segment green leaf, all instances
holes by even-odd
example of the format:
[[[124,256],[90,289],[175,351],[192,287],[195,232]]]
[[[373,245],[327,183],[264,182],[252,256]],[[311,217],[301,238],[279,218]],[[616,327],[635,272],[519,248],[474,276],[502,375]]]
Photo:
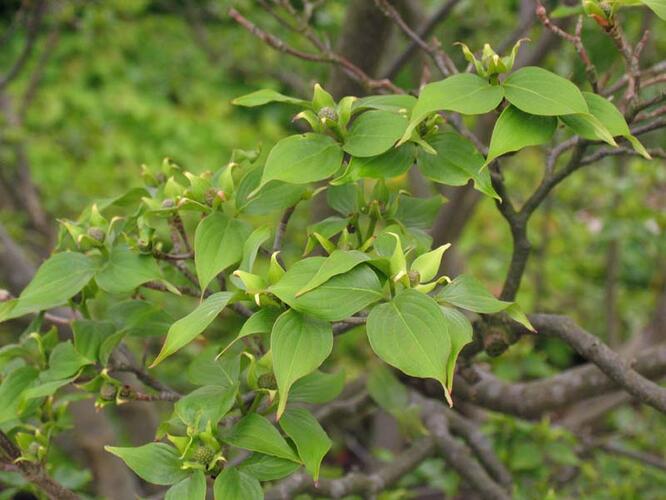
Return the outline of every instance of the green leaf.
[[[72,376],[82,367],[92,362],[76,351],[71,341],[66,341],[58,344],[50,353],[48,365],[48,369],[40,374],[40,379],[44,381],[59,380]]]
[[[586,139],[593,140],[601,140],[613,146],[617,146],[617,144],[604,124],[594,116],[588,113],[578,113],[559,117],[561,121],[578,135]]]
[[[121,329],[131,336],[137,336],[141,337],[152,336],[160,336],[166,334],[170,326],[174,321],[172,317],[160,307],[154,304],[140,300],[128,300],[116,304],[110,307],[108,311],[108,317],[114,321],[118,329]]]
[[[215,212],[199,222],[195,232],[194,248],[196,273],[202,290],[206,288],[212,279],[228,267],[240,261],[242,255],[243,243],[242,234],[238,227],[238,222],[219,212]]]
[[[217,357],[217,346],[209,346],[196,356],[187,369],[187,379],[192,383],[196,385],[217,385],[222,386],[228,389],[234,387],[238,382],[240,371],[240,359],[237,352],[231,351]]]
[[[108,321],[82,320],[77,320],[72,323],[72,327],[74,339],[74,346],[77,352],[87,360],[92,363],[98,362],[100,349],[105,340],[106,340],[116,332],[116,327],[112,322]]]
[[[289,392],[289,401],[293,403],[299,402],[315,404],[322,404],[334,400],[342,391],[344,387],[345,377],[343,369],[333,373],[322,372],[318,370],[296,381],[292,386]]]
[[[381,408],[389,412],[394,412],[399,411],[409,406],[409,395],[405,386],[400,382],[386,365],[379,364],[369,372],[366,385],[370,396]]]
[[[296,298],[320,286],[335,276],[345,273],[349,271],[358,265],[369,260],[369,256],[362,252],[354,250],[349,251],[335,250],[330,256],[325,259],[314,276],[296,293]]]
[[[242,257],[239,269],[244,271],[251,272],[259,250],[262,244],[270,238],[271,232],[269,226],[261,226],[253,231],[244,243],[242,253]]]
[[[26,390],[23,395],[24,399],[26,400],[50,396],[54,394],[60,388],[74,381],[78,376],[78,374],[68,378],[57,380],[53,380],[41,383]]]
[[[622,136],[627,138],[637,152],[647,159],[651,159],[649,154],[639,140],[632,135],[624,117],[620,111],[609,101],[605,98],[597,94],[589,92],[582,92],[591,113],[602,123],[612,136]]]
[[[579,89],[570,81],[542,68],[530,66],[524,67],[509,75],[503,83],[506,99],[522,111],[533,115],[556,116],[578,113],[588,113],[588,107]]]
[[[259,453],[253,453],[248,459],[244,461],[238,466],[238,470],[244,472],[260,481],[271,481],[283,478],[290,475],[298,469],[300,465],[292,461]]]
[[[399,198],[397,209],[395,213],[395,218],[409,228],[430,229],[432,226],[437,215],[445,200],[441,195],[437,195],[427,198],[414,197],[402,195]]]
[[[374,110],[363,113],[353,122],[343,147],[344,151],[355,157],[369,157],[379,155],[389,150],[403,134],[407,126],[407,119],[403,115],[387,111]]]
[[[305,107],[309,107],[309,103],[301,99],[290,97],[270,89],[262,89],[246,95],[238,97],[232,100],[232,104],[240,106],[251,107],[259,106],[274,102],[293,104]]]
[[[468,73],[461,73],[449,77],[443,80],[426,85],[421,91],[416,104],[412,111],[408,127],[402,137],[400,143],[407,142],[414,130],[422,120],[435,111],[451,111],[469,115],[484,114],[496,108],[502,100],[504,93],[503,87],[496,85],[492,85],[486,80],[476,75]]]
[[[0,321],[6,320],[63,305],[72,297],[78,293],[90,280],[97,269],[96,261],[80,253],[70,252],[62,252],[52,256],[43,263],[37,271],[33,279],[23,291],[12,307],[4,316],[0,316]]]
[[[326,197],[328,205],[334,210],[345,216],[358,212],[359,208],[359,192],[357,186],[350,184],[335,186],[330,186],[326,191]]]
[[[666,20],[666,0],[639,0],[644,4],[650,8],[661,20]]]
[[[482,283],[471,276],[467,275],[459,275],[439,292],[436,299],[445,301],[450,304],[473,312],[490,314],[499,312],[504,310],[512,304],[511,302],[502,301],[497,299],[486,289]]]
[[[264,417],[256,413],[249,413],[233,426],[230,432],[224,439],[225,442],[237,447],[273,456],[300,463],[300,460],[276,428]]]
[[[333,344],[333,334],[330,324],[299,313],[293,310],[289,310],[281,315],[274,325],[271,335],[271,348],[273,363],[273,369],[277,383],[279,398],[277,416],[278,420],[286,408],[289,391],[294,382],[316,370],[331,353]]]
[[[447,364],[447,389],[452,392],[453,381],[457,359],[464,346],[472,341],[473,337],[473,329],[471,324],[464,314],[455,309],[447,307],[442,307],[441,309],[446,323],[448,332],[451,340],[451,349]]]
[[[227,467],[216,478],[214,484],[214,500],[262,500],[264,496],[262,488],[258,480],[247,474],[232,467]]]
[[[321,463],[324,457],[331,448],[332,443],[327,434],[313,415],[307,410],[300,408],[289,408],[282,416],[280,420],[280,425],[285,432],[295,443],[300,457],[304,464],[307,471],[312,475],[315,482],[318,481]]]
[[[207,487],[204,473],[200,470],[195,470],[188,478],[184,479],[170,488],[166,493],[164,500],[205,500]]]
[[[498,119],[493,130],[487,158],[485,163],[488,164],[498,157],[509,152],[517,151],[523,148],[547,143],[551,138],[557,126],[557,121],[556,117],[540,116],[525,113],[514,106],[508,106],[502,113]]]
[[[239,340],[245,337],[256,334],[266,333],[270,332],[274,323],[281,311],[278,308],[264,307],[256,312],[246,320],[237,336],[221,351],[220,355],[224,354],[229,349]]]
[[[152,368],[174,353],[192,341],[209,326],[218,315],[226,306],[233,296],[232,292],[219,292],[209,296],[191,313],[175,322],[169,330],[165,341],[160,352],[151,366]]]
[[[304,184],[324,179],[334,174],[341,166],[343,155],[341,148],[331,137],[322,134],[309,133],[300,135],[294,135],[281,140],[273,147],[268,155],[261,182],[262,186],[272,180],[278,180],[295,184]]]
[[[297,292],[307,285],[316,274],[325,261],[325,257],[311,257],[295,263],[277,283],[270,287],[268,291],[296,310],[329,321],[339,321],[347,318],[371,304],[383,298],[383,288],[376,274],[366,265],[358,265],[350,271],[333,277],[313,290],[296,298]]]
[[[391,95],[374,95],[361,98],[354,101],[352,108],[354,112],[366,109],[376,109],[386,111],[398,112],[404,110],[409,111],[413,108],[417,101],[415,97],[405,94],[395,94]]]
[[[108,261],[102,267],[95,276],[95,281],[100,288],[108,293],[117,294],[129,293],[141,285],[149,281],[162,279],[160,268],[153,257],[145,255],[140,255],[134,252],[126,245],[121,244],[112,248]]]
[[[504,311],[510,318],[519,323],[532,332],[536,334],[536,330],[530,322],[528,318],[517,303],[511,303],[511,305]]]
[[[389,151],[377,156],[362,158],[353,157],[350,161],[348,168],[344,175],[337,179],[340,183],[348,182],[352,182],[361,178],[388,178],[401,176],[412,166],[415,160],[415,147],[411,144],[405,144],[399,147],[390,149]]]
[[[422,378],[432,378],[440,382],[446,391],[446,368],[451,349],[451,343],[441,309],[431,297],[410,289],[406,289],[398,294],[391,302],[375,306],[369,314],[366,327],[368,336],[372,349],[381,359],[410,376]]]
[[[455,133],[449,132],[443,132],[428,141],[435,150],[437,155],[420,154],[417,163],[424,176],[435,182],[452,186],[462,186],[473,180],[475,189],[492,198],[500,199],[492,185],[489,171],[482,168],[485,160],[483,156],[470,141]]]
[[[251,170],[241,179],[236,194],[236,204],[239,211],[245,214],[252,215],[263,215],[282,210],[295,204],[301,199],[307,187],[299,185],[286,183],[278,181],[271,181],[259,187],[263,172],[263,168],[259,167]]]
[[[4,378],[0,386],[0,424],[4,424],[9,421],[18,419],[19,415],[18,409],[22,402],[22,394],[33,382],[38,376],[38,371],[34,368],[30,366],[22,366],[17,368]]]
[[[237,384],[230,387],[211,385],[201,387],[189,393],[176,402],[174,409],[176,415],[188,426],[197,427],[201,430],[205,429],[208,422],[214,427],[226,414],[233,407],[238,390]]]
[[[161,485],[172,485],[177,483],[189,476],[190,472],[181,468],[181,462],[177,450],[169,445],[162,443],[150,443],[139,447],[120,447],[104,446],[105,450],[122,459],[127,465],[131,469],[140,477],[149,483]]]

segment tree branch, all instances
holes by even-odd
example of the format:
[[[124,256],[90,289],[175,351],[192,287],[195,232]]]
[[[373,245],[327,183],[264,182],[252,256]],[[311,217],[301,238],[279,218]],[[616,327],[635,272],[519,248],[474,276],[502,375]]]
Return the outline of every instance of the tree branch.
[[[369,90],[378,90],[382,89],[395,93],[401,94],[405,92],[387,79],[376,80],[370,77],[361,69],[352,63],[344,57],[332,52],[318,53],[307,52],[291,47],[279,38],[262,30],[240,14],[236,9],[232,8],[228,11],[229,16],[254,36],[276,50],[307,61],[334,64],[338,66],[349,76]]]
[[[416,396],[415,400],[424,410],[424,422],[437,446],[438,451],[446,462],[484,498],[491,500],[507,500],[511,498],[508,492],[495,482],[477,460],[467,446],[453,437],[449,430],[448,417],[449,413],[441,403]]]
[[[28,482],[35,485],[43,491],[50,499],[57,500],[76,500],[80,497],[56,481],[48,474],[41,463],[36,463],[25,461],[17,461],[21,455],[21,451],[10,439],[4,432],[0,431],[0,460],[8,465],[13,465],[16,471],[20,473]]]
[[[537,330],[541,333],[559,338],[576,350],[580,355],[594,363],[610,379],[642,402],[649,405],[666,414],[666,389],[653,382],[633,369],[614,351],[604,344],[601,340],[579,327],[569,318],[562,316],[545,314],[531,315],[530,320]]]
[[[435,443],[430,438],[424,438],[414,443],[410,448],[401,452],[395,460],[384,465],[374,472],[367,474],[352,472],[338,479],[320,479],[318,486],[314,484],[310,476],[303,473],[296,474],[280,482],[264,494],[267,500],[291,499],[296,497],[299,493],[309,492],[318,496],[324,496],[332,498],[339,498],[356,493],[365,493],[368,497],[387,488],[396,482],[404,475],[418,466],[422,461],[431,456],[435,449]]]
[[[415,34],[421,42],[428,37],[438,25],[446,19],[460,0],[449,0],[440,6]],[[411,42],[404,52],[403,52],[388,66],[388,70],[384,73],[384,78],[393,79],[404,65],[410,61],[415,51],[422,46],[414,37]]]

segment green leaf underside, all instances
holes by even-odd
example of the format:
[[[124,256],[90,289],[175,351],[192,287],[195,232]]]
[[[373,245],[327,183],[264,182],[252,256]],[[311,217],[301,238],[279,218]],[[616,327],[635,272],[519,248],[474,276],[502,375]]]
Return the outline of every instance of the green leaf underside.
[[[380,155],[390,149],[403,134],[407,126],[407,120],[405,116],[387,111],[374,110],[363,113],[353,122],[343,147],[344,151],[356,157],[368,157]]]
[[[238,222],[219,212],[215,212],[201,221],[196,228],[194,243],[196,273],[202,290],[206,288],[215,276],[230,266],[240,261],[244,243]]]
[[[331,353],[333,345],[333,333],[329,323],[306,316],[293,310],[289,310],[280,316],[273,327],[271,335],[271,349],[273,361],[273,369],[277,383],[279,398],[277,413],[279,419],[286,407],[289,391],[294,382],[316,370]]]
[[[647,6],[662,20],[666,20],[666,0],[641,0],[641,2]]]
[[[389,412],[401,411],[409,405],[409,395],[406,387],[403,385],[386,365],[380,364],[370,371],[366,385],[370,396],[380,407]]]
[[[179,482],[187,477],[191,472],[182,469],[178,453],[175,448],[163,443],[151,443],[138,447],[117,447],[105,446],[105,450],[121,458],[127,465],[131,469],[141,478],[150,483],[161,485],[172,485]]]
[[[312,475],[315,482],[318,481],[321,462],[330,449],[332,444],[328,436],[315,417],[308,411],[302,408],[289,408],[282,416],[280,420],[280,425],[285,432],[295,443],[300,457],[305,465],[307,471]]]
[[[578,113],[588,113],[588,107],[579,89],[570,81],[542,68],[529,66],[522,68],[509,75],[503,83],[506,99],[517,108],[526,113],[545,116],[557,116]]]
[[[116,294],[129,293],[141,285],[149,281],[161,279],[161,271],[155,259],[150,256],[136,254],[125,245],[117,245],[112,249],[108,260],[95,276],[95,281],[99,287],[109,293]]]
[[[338,170],[342,162],[343,154],[342,149],[331,137],[320,134],[309,133],[287,137],[278,142],[269,153],[263,173],[261,182],[262,186],[273,179],[295,184],[304,184],[321,180],[331,176]]]
[[[193,472],[188,478],[184,479],[170,488],[166,493],[164,500],[205,500],[206,496],[206,480],[203,471],[198,470]]]
[[[490,314],[502,311],[509,307],[513,303],[499,300],[492,295],[484,286],[481,282],[469,275],[458,275],[452,282],[445,286],[437,296],[437,298],[445,301],[450,304],[473,312]]]
[[[208,421],[213,427],[221,420],[232,407],[235,402],[236,395],[238,390],[238,384],[230,387],[211,385],[207,385],[194,390],[176,402],[174,409],[175,413],[186,425],[194,427],[198,421],[200,429],[204,429]]]
[[[270,481],[280,479],[289,475],[296,471],[300,466],[300,464],[285,459],[259,453],[253,453],[248,459],[244,461],[238,466],[238,470],[244,472],[260,481]]]
[[[408,289],[400,293],[391,302],[375,306],[370,313],[367,322],[367,333],[372,349],[381,359],[410,376],[422,378],[432,378],[439,381],[445,387],[446,382],[447,364],[451,348],[451,344],[446,326],[440,308],[432,298],[414,290]]]
[[[484,114],[496,108],[502,100],[504,93],[502,87],[497,85],[493,86],[486,80],[476,75],[468,73],[464,73],[451,76],[441,81],[426,85],[421,92],[411,114],[409,125],[402,137],[401,142],[408,140],[416,126],[427,116],[436,111],[451,111],[469,115]]]
[[[627,138],[637,152],[646,158],[650,159],[650,156],[638,139],[633,136],[625,119],[621,112],[609,101],[605,98],[597,94],[589,92],[582,92],[591,114],[597,118],[614,137],[621,136]]]
[[[329,373],[316,371],[297,380],[292,386],[289,392],[289,401],[292,403],[300,402],[316,404],[322,404],[333,400],[343,391],[345,380],[344,370],[340,370],[335,373]]]
[[[3,310],[4,315],[0,314],[0,321],[14,318],[63,305],[72,297],[78,293],[91,279],[97,269],[97,263],[91,258],[81,253],[63,252],[52,256],[41,265],[34,277],[18,298],[12,302],[13,306]]]
[[[215,500],[262,500],[264,496],[260,483],[257,479],[247,474],[232,467],[227,467],[216,477],[213,488]]]
[[[376,274],[366,265],[360,264],[347,272],[333,277],[315,289],[298,297],[296,295],[316,274],[325,261],[325,257],[311,257],[295,263],[277,283],[269,288],[270,292],[296,310],[329,321],[338,321],[349,317],[373,303],[382,299],[383,295],[382,286]]]
[[[303,100],[284,95],[271,89],[262,89],[246,95],[236,98],[231,102],[235,105],[250,107],[259,106],[274,102],[300,105],[305,106],[309,106],[308,102]]]
[[[428,142],[436,151],[437,155],[421,154],[417,163],[424,176],[438,183],[454,186],[462,186],[473,180],[475,189],[493,198],[500,199],[492,185],[489,171],[482,168],[484,164],[484,158],[471,142],[456,133],[448,132],[442,132]]]
[[[379,95],[369,96],[358,99],[355,100],[352,106],[352,110],[355,111],[365,109],[376,109],[397,112],[403,110],[411,110],[417,102],[416,98],[410,95],[404,94],[396,94],[394,95]]]
[[[270,332],[275,321],[280,314],[280,310],[276,308],[264,307],[255,313],[247,319],[241,328],[238,335],[221,351],[220,355],[227,351],[239,340],[245,337],[256,334],[266,333]]]
[[[540,116],[528,114],[513,106],[508,106],[502,113],[495,124],[490,143],[486,165],[498,157],[507,153],[517,151],[525,147],[539,145],[546,143],[551,139],[557,126],[557,118],[548,116]]]
[[[459,311],[453,308],[445,307],[441,308],[447,327],[451,342],[451,350],[449,356],[447,367],[447,389],[452,392],[455,369],[457,359],[464,346],[472,341],[473,337],[473,329],[469,320]]]
[[[601,140],[613,146],[617,146],[612,134],[608,130],[596,117],[588,113],[580,113],[561,116],[560,119],[563,123],[574,131],[578,135],[586,139],[593,140]]]
[[[209,296],[191,313],[175,322],[169,330],[165,341],[159,354],[151,366],[155,366],[174,353],[192,341],[210,325],[217,316],[226,306],[233,296],[232,292],[219,292]]]
[[[301,463],[299,458],[274,426],[264,417],[255,413],[250,413],[241,419],[231,430],[229,434],[223,439],[228,443],[237,447],[292,461],[292,462]]]

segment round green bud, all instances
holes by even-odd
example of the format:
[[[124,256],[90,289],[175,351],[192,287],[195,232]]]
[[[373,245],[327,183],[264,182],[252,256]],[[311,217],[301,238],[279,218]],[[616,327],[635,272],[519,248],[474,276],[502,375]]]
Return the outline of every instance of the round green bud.
[[[103,243],[105,239],[106,235],[104,231],[104,230],[99,227],[93,226],[94,227],[90,227],[87,231],[87,235],[93,239],[100,243]]]
[[[192,461],[199,463],[206,466],[214,459],[215,455],[214,450],[209,447],[205,446],[197,446],[191,453],[190,457]]]
[[[334,122],[337,121],[338,117],[337,112],[331,107],[327,106],[322,108],[321,108],[318,113],[319,118],[323,120],[326,119]]]

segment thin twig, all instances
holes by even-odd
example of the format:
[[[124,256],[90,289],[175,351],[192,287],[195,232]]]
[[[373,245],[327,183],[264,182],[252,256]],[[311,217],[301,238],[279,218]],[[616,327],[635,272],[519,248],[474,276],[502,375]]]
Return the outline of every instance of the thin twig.
[[[424,40],[433,32],[435,28],[449,16],[453,9],[461,0],[449,0],[443,3],[423,25],[416,33],[420,40]],[[410,61],[415,51],[419,49],[419,43],[413,39],[405,51],[398,55],[394,61],[388,65],[388,68],[384,75],[384,78],[393,79],[406,63]]]
[[[303,51],[292,47],[279,38],[271,34],[264,31],[243,16],[236,9],[232,8],[227,12],[231,18],[256,37],[268,45],[276,50],[307,61],[325,63],[338,65],[345,73],[369,90],[386,90],[395,93],[401,94],[405,92],[387,79],[383,79],[377,80],[370,77],[360,68],[341,55],[331,52],[315,53]]]
[[[18,460],[21,456],[21,451],[10,439],[3,431],[0,431],[0,459],[4,464],[13,466],[14,470],[20,473],[29,483],[33,484],[42,490],[51,500],[78,500],[79,496],[56,481],[47,473],[43,465],[40,463]]]
[[[375,0],[375,3],[382,11],[388,17],[401,29],[406,36],[430,57],[442,75],[447,76],[453,73],[457,73],[457,69],[446,53],[436,46],[431,45],[426,42],[413,30],[409,27],[395,7],[386,0]]]

